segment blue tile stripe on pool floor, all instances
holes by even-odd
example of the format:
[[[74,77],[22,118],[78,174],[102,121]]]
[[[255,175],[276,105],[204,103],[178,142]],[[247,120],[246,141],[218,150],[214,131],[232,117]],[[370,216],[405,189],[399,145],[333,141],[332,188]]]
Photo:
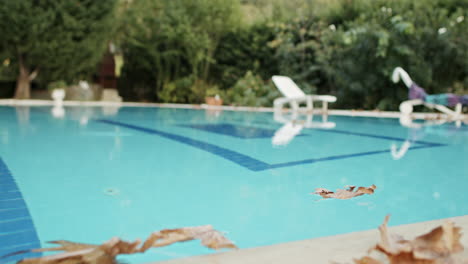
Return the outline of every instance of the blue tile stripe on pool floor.
[[[407,140],[402,138],[386,136],[371,134],[358,132],[354,132],[342,130],[332,129],[318,129],[314,131],[322,132],[335,133],[347,135],[357,136],[373,138],[388,140],[397,141],[403,142]],[[411,143],[421,144],[431,146],[445,146],[445,144],[435,143],[424,141],[416,140],[412,140]]]
[[[389,149],[355,153],[338,155],[312,159],[308,159],[283,163],[269,164],[249,156],[209,143],[170,133],[164,132],[154,129],[147,128],[112,120],[102,119],[98,119],[97,122],[109,124],[124,127],[142,132],[161,136],[212,153],[253,171],[261,171],[271,169],[307,164],[328,161],[365,156],[391,152]],[[339,130],[336,133],[358,136],[377,138],[387,140],[405,141],[406,139],[369,134],[344,131]],[[407,150],[412,150],[436,147],[447,146],[446,144],[418,141],[411,141],[411,142],[420,145],[412,146]],[[333,131],[331,130],[316,130],[319,131]]]
[[[40,243],[34,224],[22,195],[11,173],[6,165],[0,157],[0,263],[14,262],[27,257],[34,257],[41,256],[41,253],[30,253],[1,257],[15,252],[27,250],[40,247]]]
[[[146,128],[124,123],[115,121],[100,119],[98,122],[110,124],[128,128],[143,132],[150,134],[154,134],[197,148],[211,153],[236,163],[253,171],[262,170],[270,165],[269,164],[240,153],[209,143],[197,140],[182,136],[153,129]]]
[[[258,128],[249,126],[236,125],[224,123],[220,123],[216,124],[198,124],[178,125],[184,127],[205,131],[218,134],[225,135],[237,138],[247,139],[258,138],[270,138],[275,134],[275,130],[273,129]]]

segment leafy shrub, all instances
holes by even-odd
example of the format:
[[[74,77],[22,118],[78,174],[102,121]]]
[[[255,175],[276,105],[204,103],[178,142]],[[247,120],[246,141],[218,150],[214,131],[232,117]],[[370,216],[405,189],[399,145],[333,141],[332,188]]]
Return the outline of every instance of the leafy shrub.
[[[217,88],[217,86],[208,84],[201,80],[195,80],[195,76],[189,76],[170,82],[164,84],[163,87],[159,93],[159,97],[162,102],[169,103],[178,103],[195,104],[203,103],[206,96],[214,96],[217,94],[222,97],[224,96],[224,93]]]
[[[338,26],[347,22],[352,21],[358,18],[362,14],[368,12],[371,8],[374,0],[353,0],[349,1],[331,0],[326,0],[321,4],[326,7],[320,9],[317,15],[321,18],[319,19],[330,25]]]
[[[269,43],[270,47],[275,47],[276,51],[276,56],[278,63],[279,74],[291,77],[306,93],[310,94],[322,92],[323,89],[318,89],[322,86],[323,74],[317,60],[317,55],[320,51],[320,38],[325,26],[314,18],[300,20],[294,20],[287,23],[276,24],[277,32],[275,40]]]
[[[158,95],[161,101],[167,103],[187,103],[189,100],[189,96],[191,92],[191,89],[194,84],[194,80],[193,77],[186,77],[171,82],[165,83],[162,88]]]
[[[224,91],[220,90],[218,87],[218,86],[213,85],[215,86],[208,87],[206,90],[205,96],[208,97],[213,97],[217,95],[220,96],[224,95]]]
[[[231,87],[240,79],[244,76],[247,71],[251,71],[259,75],[264,79],[268,79],[274,74],[278,72],[277,68],[278,62],[275,56],[275,48],[267,44],[275,38],[275,27],[266,23],[259,23],[251,26],[238,29],[238,30],[226,32],[222,37],[214,55],[214,63],[211,68],[211,81],[218,83],[221,89],[227,89]]]
[[[130,3],[124,19],[122,31],[124,36],[121,40],[125,62],[134,61],[127,66],[123,65],[122,74],[131,90],[139,87],[150,88],[155,100],[178,102],[188,102],[197,103],[204,92],[204,87],[209,78],[210,68],[214,62],[213,55],[223,33],[238,28],[238,1],[234,0],[161,0],[157,1],[149,0],[138,0]],[[191,78],[202,81],[201,83],[195,82],[189,90],[184,83]],[[139,80],[141,75],[146,76],[141,83]],[[185,87],[180,91],[175,91],[176,87]]]
[[[47,87],[50,90],[59,89],[63,89],[67,87],[67,85],[65,81],[61,80],[58,81],[50,82]]]
[[[234,0],[217,0],[215,6],[208,0],[197,0],[195,4],[188,0],[177,1],[168,0],[152,1],[132,1],[142,6],[139,14],[130,15],[128,33],[122,45],[125,61],[119,86],[121,95],[166,102],[198,103],[215,88],[227,93],[223,97],[225,102],[238,105],[271,105],[271,100],[280,94],[265,81],[277,74],[290,76],[306,93],[329,94],[337,95],[340,99],[333,107],[396,110],[399,103],[407,97],[407,90],[401,83],[393,84],[389,78],[395,66],[402,66],[419,85],[423,86],[429,93],[462,92],[468,90],[468,32],[466,28],[468,17],[468,2],[464,0],[397,0],[393,1],[375,0],[321,0],[313,1],[299,0],[288,3],[246,0],[242,2],[259,7],[269,5],[290,8],[298,3],[305,8],[295,17],[287,10],[276,20],[266,17],[246,26],[241,23],[233,23],[234,14],[223,19]],[[216,19],[215,24],[211,25],[210,15]],[[216,9],[225,12],[217,14]]]
[[[228,91],[227,96],[227,103],[230,104],[240,106],[253,106],[257,107],[264,106],[271,106],[274,99],[281,96],[277,89],[274,86],[271,81],[264,82],[261,77],[252,73],[251,71],[247,71],[244,77],[238,80],[234,86]]]

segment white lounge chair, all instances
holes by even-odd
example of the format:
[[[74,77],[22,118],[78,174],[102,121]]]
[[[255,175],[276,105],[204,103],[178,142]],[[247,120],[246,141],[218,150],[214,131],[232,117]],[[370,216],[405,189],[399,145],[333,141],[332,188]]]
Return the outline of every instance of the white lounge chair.
[[[299,103],[306,102],[308,112],[313,110],[313,101],[322,101],[322,110],[324,114],[328,109],[328,103],[336,101],[336,97],[329,95],[307,95],[296,85],[292,79],[286,76],[280,76],[274,75],[272,79],[275,85],[283,95],[285,97],[278,98],[274,100],[274,109],[282,109],[284,104],[289,103],[291,107],[294,111],[299,111]]]
[[[409,100],[404,101],[399,105],[400,112],[404,115],[409,116],[413,111],[413,107],[419,105],[423,105],[431,109],[435,109],[447,115],[448,118],[452,121],[459,121],[465,118],[462,113],[462,104],[468,104],[468,95],[460,96],[448,93],[444,94],[428,95],[423,88],[414,83],[407,72],[400,67],[396,67],[393,72],[392,77],[393,82],[397,83],[401,79],[409,90]],[[455,110],[450,109],[446,106],[454,106]]]

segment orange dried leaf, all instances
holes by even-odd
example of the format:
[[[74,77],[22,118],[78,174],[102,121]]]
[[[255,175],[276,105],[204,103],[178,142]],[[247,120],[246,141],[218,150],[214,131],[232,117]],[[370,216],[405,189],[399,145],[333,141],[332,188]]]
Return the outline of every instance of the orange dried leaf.
[[[322,188],[316,188],[314,194],[317,194],[321,196],[325,199],[331,198],[340,199],[348,199],[352,198],[366,194],[373,194],[375,189],[378,188],[374,185],[369,186],[371,187],[360,187],[356,190],[355,191],[356,186],[349,186],[348,189],[344,190],[343,189],[339,189],[335,192]]]
[[[378,188],[374,185],[369,186],[371,187],[359,187],[357,191],[356,192],[356,193],[367,194],[373,194],[375,189]]]
[[[237,247],[233,242],[228,239],[222,234],[219,231],[213,230],[212,231],[201,234],[198,235],[197,238],[200,239],[203,245],[209,248],[215,249],[226,248],[232,248],[236,249]]]
[[[454,226],[453,222],[448,222],[438,227],[426,234],[416,238],[412,241],[412,245],[414,249],[413,253],[415,256],[415,258],[422,259],[434,259],[446,257],[450,255],[451,253],[455,253],[463,250],[463,247],[459,241],[461,236],[460,228]]]
[[[355,264],[383,264],[382,262],[371,257],[366,256],[360,259],[356,259],[354,260]]]
[[[213,249],[226,248],[236,248],[232,241],[229,240],[225,237],[218,231],[213,229],[211,225],[205,225],[207,226],[189,227],[177,229],[168,229],[153,233],[146,241],[150,243],[145,243],[142,248],[157,247],[165,246],[173,243],[187,241],[196,239],[200,239],[203,245]]]
[[[379,227],[381,242],[376,245],[376,249],[384,253],[388,256],[397,254],[401,252],[411,252],[411,246],[408,241],[403,239],[404,238],[398,235],[389,234],[387,224],[389,220],[390,215],[387,215],[385,219],[383,224]]]
[[[460,228],[455,227],[453,223],[449,222],[441,226],[435,228],[428,233],[420,236],[411,241],[403,239],[401,236],[389,234],[387,226],[389,215],[384,219],[384,223],[379,228],[381,240],[375,247],[374,249],[386,255],[390,263],[426,264],[449,263],[454,263],[451,254],[464,250],[460,242]]]
[[[212,249],[227,248],[237,248],[233,243],[210,225],[205,226],[189,227],[174,229],[167,229],[152,233],[140,248],[141,241],[127,242],[115,237],[106,242],[101,245],[95,245],[78,243],[62,240],[49,242],[60,245],[60,247],[39,249],[30,250],[34,252],[53,251],[66,251],[53,255],[36,258],[30,258],[19,261],[20,264],[112,264],[116,263],[116,256],[122,254],[131,254],[144,252],[151,247],[160,247],[189,240],[200,239],[203,245]],[[8,256],[25,253],[24,251],[6,255]]]

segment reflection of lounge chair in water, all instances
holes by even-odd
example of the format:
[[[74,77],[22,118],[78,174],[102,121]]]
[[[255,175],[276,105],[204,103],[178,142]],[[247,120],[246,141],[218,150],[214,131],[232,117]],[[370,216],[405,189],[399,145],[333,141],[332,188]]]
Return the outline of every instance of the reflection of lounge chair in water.
[[[462,110],[462,105],[468,105],[468,95],[459,96],[451,93],[428,95],[424,89],[415,84],[409,76],[407,72],[400,67],[396,67],[393,72],[392,77],[393,82],[397,82],[401,79],[408,88],[409,90],[409,100],[402,102],[399,107],[401,112],[405,115],[410,115],[413,111],[413,106],[419,105],[423,105],[429,108],[434,109],[446,114],[450,120],[455,121],[463,119]],[[452,110],[447,107],[455,107],[455,110]]]
[[[390,152],[394,160],[398,160],[402,158],[406,153],[414,142],[418,140],[424,136],[426,129],[425,127],[441,125],[447,122],[444,120],[437,120],[425,122],[424,123],[420,122],[417,123],[412,121],[412,119],[406,119],[403,115],[400,119],[400,124],[404,127],[408,128],[408,134],[407,138],[398,149],[397,144],[393,143],[390,148]]]
[[[410,147],[411,145],[411,144],[410,140],[405,140],[400,149],[397,149],[397,145],[394,143],[392,144],[390,149],[391,153],[392,156],[394,160],[398,160],[402,158],[406,153]]]
[[[284,124],[280,129],[276,131],[272,139],[272,144],[276,146],[280,146],[287,145],[296,135],[300,134],[301,130],[303,129],[303,125],[299,123],[291,122]]]
[[[443,137],[446,137],[448,131],[457,131],[460,129],[458,125],[456,126],[451,126],[441,127],[441,125],[445,124],[447,120],[437,120],[422,122],[412,122],[408,124],[406,120],[404,121],[400,120],[401,125],[408,128],[408,134],[407,138],[400,147],[397,147],[397,144],[393,143],[390,148],[391,155],[394,160],[398,160],[402,158],[410,148],[413,143],[418,143],[419,140],[428,134],[438,134]]]
[[[390,147],[390,151],[391,155],[394,160],[398,160],[402,158],[407,152],[410,148],[413,143],[423,137],[424,132],[422,129],[422,125],[417,127],[416,126],[408,127],[408,134],[407,138],[399,148],[398,149],[397,144],[393,143]],[[402,123],[403,127],[404,126],[406,125]]]
[[[274,112],[274,121],[285,124],[282,127],[276,131],[272,139],[272,145],[279,146],[286,145],[296,136],[301,132],[303,128],[309,128],[330,129],[335,127],[337,125],[333,122],[327,122],[327,115],[322,115],[322,122],[313,122],[313,115],[311,114],[306,115],[306,120],[299,119],[296,110],[291,114],[289,118],[283,115],[282,111],[278,110]]]

